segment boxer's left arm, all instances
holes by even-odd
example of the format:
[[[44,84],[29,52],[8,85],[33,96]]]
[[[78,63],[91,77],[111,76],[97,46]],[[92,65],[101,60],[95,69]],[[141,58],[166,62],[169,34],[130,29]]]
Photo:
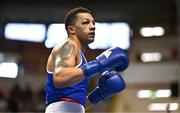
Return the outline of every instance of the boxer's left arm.
[[[114,71],[110,72],[108,71],[106,71],[102,73],[99,80],[99,85],[87,96],[85,108],[86,108],[86,110],[93,106],[94,105],[95,105],[109,98],[125,89],[126,85],[125,81],[124,80],[121,75]]]
[[[94,106],[90,101],[88,98],[88,95],[86,98],[86,102],[84,108],[85,106],[85,110],[87,110]]]

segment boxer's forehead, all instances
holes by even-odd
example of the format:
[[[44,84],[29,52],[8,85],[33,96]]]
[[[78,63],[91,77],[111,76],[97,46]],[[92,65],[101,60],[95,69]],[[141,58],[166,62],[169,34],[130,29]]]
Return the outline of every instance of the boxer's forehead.
[[[88,13],[80,13],[78,14],[77,15],[77,19],[82,22],[87,21],[94,21],[94,19],[92,15]]]

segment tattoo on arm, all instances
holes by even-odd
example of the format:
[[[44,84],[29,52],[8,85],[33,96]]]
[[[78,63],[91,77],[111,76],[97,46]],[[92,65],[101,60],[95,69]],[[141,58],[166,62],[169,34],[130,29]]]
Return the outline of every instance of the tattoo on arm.
[[[66,61],[71,57],[75,49],[75,46],[71,43],[67,42],[60,48],[59,48],[55,57],[56,57],[55,64],[55,69],[59,68],[60,67],[67,67],[68,65]]]

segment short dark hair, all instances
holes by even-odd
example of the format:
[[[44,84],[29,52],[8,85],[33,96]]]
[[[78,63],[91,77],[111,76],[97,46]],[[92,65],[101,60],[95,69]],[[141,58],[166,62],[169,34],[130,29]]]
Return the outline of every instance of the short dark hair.
[[[91,11],[86,8],[82,7],[78,7],[76,8],[75,8],[69,11],[65,17],[65,28],[67,31],[67,27],[73,25],[77,16],[78,13],[87,13],[91,14]]]

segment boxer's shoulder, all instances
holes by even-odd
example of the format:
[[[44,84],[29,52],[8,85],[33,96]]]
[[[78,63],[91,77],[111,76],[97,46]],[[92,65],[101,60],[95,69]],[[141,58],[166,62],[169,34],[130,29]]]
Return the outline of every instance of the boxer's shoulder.
[[[72,54],[73,53],[77,51],[77,47],[75,42],[70,40],[68,40],[64,42],[59,44],[55,47],[54,48],[52,51],[52,54],[55,55],[59,54],[67,56]]]

